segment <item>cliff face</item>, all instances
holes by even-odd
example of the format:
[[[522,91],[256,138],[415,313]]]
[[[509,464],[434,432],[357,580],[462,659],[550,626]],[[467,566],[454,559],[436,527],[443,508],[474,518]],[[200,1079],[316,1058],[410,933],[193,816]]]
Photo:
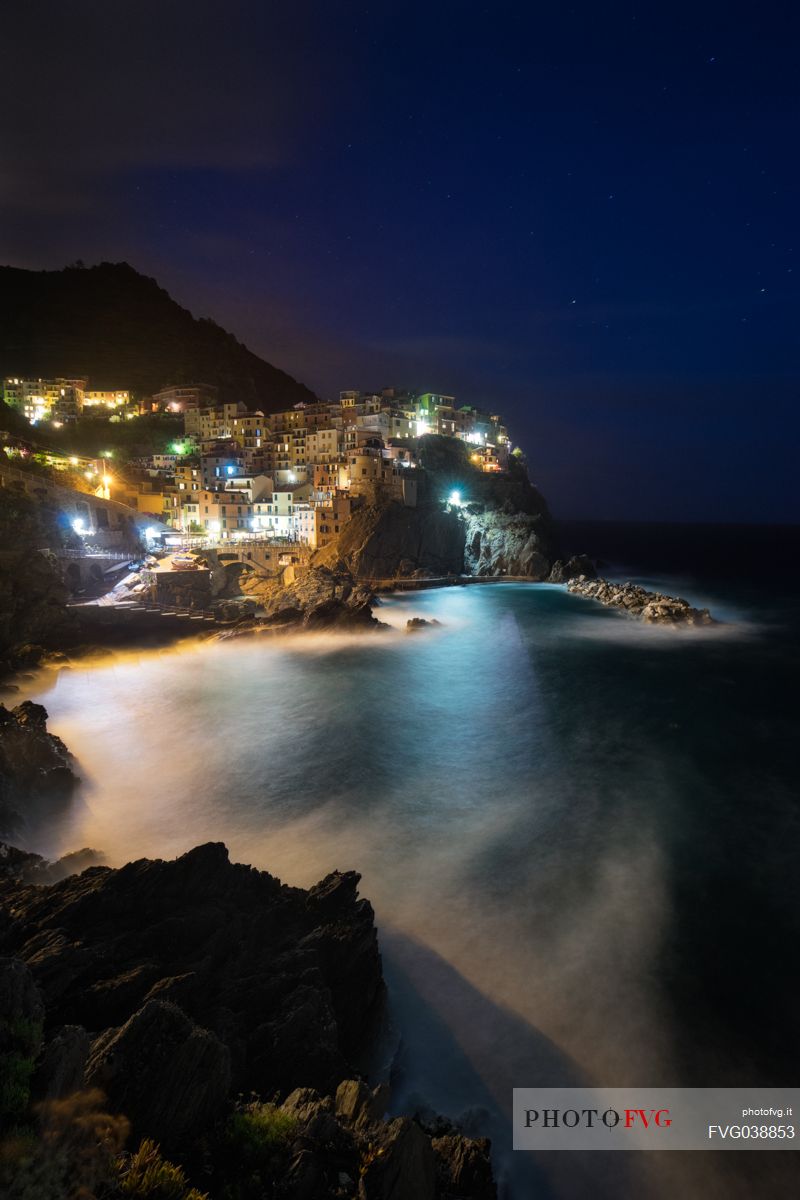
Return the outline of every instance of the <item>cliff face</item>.
[[[91,268],[36,272],[0,266],[0,375],[88,377],[95,388],[128,388],[146,396],[168,384],[204,382],[218,386],[221,400],[242,400],[250,407],[273,411],[316,398],[308,388],[257,356],[211,320],[197,319],[175,302],[154,280],[142,275],[125,263],[102,263]]]
[[[358,579],[389,579],[399,576],[411,576],[417,571],[433,576],[461,573],[464,569],[465,525],[455,513],[444,511],[441,505],[424,504],[417,508],[407,508],[396,501],[386,504],[370,505],[356,511],[342,531],[334,547],[327,547],[320,553],[319,559],[339,562]]]
[[[552,564],[551,533],[548,520],[543,514],[532,515],[501,509],[472,507],[467,512],[465,523],[465,568],[467,573],[478,576],[498,576],[503,574],[528,577],[532,580],[544,580],[548,578]]]
[[[46,552],[35,551],[0,552],[0,668],[21,665],[33,665],[41,658],[41,649],[56,649],[76,633],[76,623],[73,615],[66,605],[70,594],[54,557]]]
[[[339,564],[360,579],[388,579],[415,575],[440,576],[463,573],[489,576],[522,575],[534,580],[547,579],[555,555],[552,521],[544,499],[528,480],[524,467],[513,461],[505,475],[485,474],[471,465],[466,444],[457,439],[429,435],[420,439],[419,460],[423,470],[419,476],[417,508],[407,508],[397,501],[370,504],[356,511],[335,542],[318,553],[314,561],[329,566]],[[454,491],[458,493],[459,505],[447,502]]]

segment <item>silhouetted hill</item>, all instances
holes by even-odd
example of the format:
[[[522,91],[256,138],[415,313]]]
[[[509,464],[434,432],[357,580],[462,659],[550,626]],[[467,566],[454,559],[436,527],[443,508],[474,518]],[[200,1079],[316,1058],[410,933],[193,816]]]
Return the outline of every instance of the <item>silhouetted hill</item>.
[[[148,395],[171,383],[205,382],[219,386],[221,400],[241,400],[250,407],[273,411],[315,398],[311,390],[260,358],[211,320],[196,319],[152,279],[138,273],[126,263],[102,263],[93,267],[36,272],[0,266],[0,375],[88,377],[93,388],[128,387],[138,395]]]

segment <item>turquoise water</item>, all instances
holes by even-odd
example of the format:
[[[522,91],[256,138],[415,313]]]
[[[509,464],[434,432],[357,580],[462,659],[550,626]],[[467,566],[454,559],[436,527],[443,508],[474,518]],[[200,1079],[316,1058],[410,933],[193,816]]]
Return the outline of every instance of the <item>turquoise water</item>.
[[[85,845],[101,847],[114,863],[143,855],[169,857],[207,839],[225,840],[233,858],[263,867],[293,884],[309,885],[333,867],[358,869],[376,910],[400,1047],[393,1100],[399,1112],[427,1105],[492,1135],[506,1197],[785,1196],[782,1156],[761,1156],[756,1192],[742,1155],[628,1155],[530,1157],[510,1152],[507,1114],[512,1086],[590,1082],[607,1085],[796,1083],[793,969],[797,933],[795,760],[791,739],[799,649],[789,603],[754,606],[751,593],[681,581],[688,599],[711,605],[726,624],[707,630],[649,629],[553,586],[503,584],[444,589],[389,598],[378,614],[393,627],[383,634],[238,640],[100,661],[65,673],[39,696],[87,777],[83,795],[58,826],[30,835],[35,848],[51,855]],[[402,631],[408,616],[437,617],[443,627],[409,636]]]

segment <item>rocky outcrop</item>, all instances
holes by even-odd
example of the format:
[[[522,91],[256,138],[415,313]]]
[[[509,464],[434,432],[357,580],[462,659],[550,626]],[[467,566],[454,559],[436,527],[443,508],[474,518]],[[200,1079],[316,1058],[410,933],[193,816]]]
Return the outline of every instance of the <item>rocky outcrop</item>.
[[[70,595],[54,554],[33,547],[27,550],[5,551],[0,548],[0,670],[10,671],[22,665],[35,665],[47,649],[58,649],[61,645],[74,639],[78,627],[73,612],[66,607]]]
[[[367,505],[356,511],[344,527],[336,542],[317,554],[315,561],[340,564],[357,579],[381,580],[413,576],[416,572],[434,577],[463,573],[464,567],[465,530],[463,522],[455,511],[447,511],[440,505],[425,504],[415,508],[406,507],[397,500],[381,504]]]
[[[32,1080],[31,1091],[36,1098],[43,1101],[61,1098],[81,1090],[85,1087],[86,1067],[92,1045],[87,1031],[80,1026],[68,1025],[56,1029],[44,1047]]]
[[[506,472],[493,474],[478,470],[470,460],[468,445],[459,439],[428,435],[418,440],[417,507],[407,507],[398,500],[383,500],[357,508],[335,541],[314,554],[315,564],[343,568],[359,579],[386,580],[416,576],[434,578],[465,574],[495,576],[514,574],[533,579],[546,579],[553,559],[552,521],[543,497],[529,482],[524,466],[512,459]]]
[[[406,1117],[386,1118],[390,1089],[384,1084],[370,1088],[347,1063],[370,1036],[382,1011],[383,984],[371,907],[357,896],[357,874],[334,872],[308,891],[287,887],[266,873],[230,863],[223,845],[200,846],[172,863],[142,860],[117,870],[98,867],[46,887],[0,877],[0,952],[17,956],[0,960],[0,1050],[29,1081],[14,1099],[14,1119],[31,1119],[30,1103],[59,1104],[59,1120],[82,1128],[100,1103],[115,1116],[94,1115],[92,1129],[118,1122],[120,1137],[151,1138],[187,1168],[210,1195],[278,1195],[288,1200],[495,1200],[487,1140],[471,1140],[439,1117],[434,1130]],[[92,1182],[80,1157],[70,1165],[76,1187]],[[253,1091],[274,1099],[236,1102],[234,1095]],[[115,1160],[124,1180],[134,1155]],[[119,1195],[112,1171],[103,1195]]]
[[[470,504],[464,512],[465,536],[465,569],[468,574],[479,576],[524,576],[534,581],[546,580],[551,570],[551,556],[549,523],[543,514],[531,514],[513,511],[508,508],[494,509]]]
[[[322,630],[332,628],[377,628],[380,623],[373,617],[371,607],[373,596],[370,590],[358,584],[349,573],[318,566],[314,567],[299,566],[291,569],[289,574],[279,579],[269,579],[253,574],[242,578],[241,586],[246,597],[257,602],[261,611],[257,623],[274,627],[292,627],[310,630]]]
[[[415,1121],[405,1117],[385,1118],[386,1096],[382,1089],[369,1090],[361,1081],[350,1080],[341,1083],[333,1099],[306,1088],[294,1090],[279,1109],[297,1122],[287,1148],[288,1179],[309,1189],[290,1193],[320,1197],[352,1197],[361,1200],[496,1200],[496,1191],[491,1172],[489,1140],[466,1138],[450,1125],[445,1136],[434,1137]]]
[[[120,1028],[107,1030],[93,1042],[84,1075],[86,1085],[100,1088],[108,1098],[114,1110],[126,1114],[136,1137],[151,1137],[167,1148],[179,1147],[204,1131],[224,1107],[230,1087],[230,1051],[215,1034],[196,1026],[175,1003],[151,999]]]
[[[579,576],[589,579],[596,579],[595,567],[591,559],[586,555],[575,555],[564,561],[559,559],[553,564],[547,581],[551,583],[564,583]]]
[[[50,1022],[80,1025],[96,1034],[123,1026],[151,1000],[175,1002],[192,1021],[218,1038],[230,1051],[233,1086],[239,1091],[283,1092],[299,1082],[324,1089],[335,1087],[381,1009],[384,990],[371,906],[357,897],[358,874],[334,872],[310,891],[286,887],[271,875],[229,862],[225,846],[209,843],[171,862],[141,860],[116,870],[98,866],[47,887],[0,880],[0,903],[6,915],[0,926],[0,953],[12,954],[28,964],[44,996]]]
[[[477,1200],[495,1200],[496,1192],[489,1159],[490,1143],[487,1138],[474,1139],[451,1133],[431,1140],[436,1161],[439,1187],[437,1195],[444,1200],[454,1200],[458,1197],[472,1196]]]
[[[441,622],[436,619],[427,619],[418,617],[414,617],[407,620],[405,628],[406,633],[417,633],[432,628],[441,628]]]
[[[605,606],[618,608],[650,624],[683,625],[709,625],[715,623],[708,609],[698,609],[691,606],[685,599],[652,592],[630,582],[618,584],[601,579],[588,579],[583,575],[567,582],[567,591],[598,601]]]
[[[44,707],[28,700],[10,710],[0,704],[0,833],[8,833],[20,827],[27,813],[45,811],[49,806],[61,804],[68,800],[79,781],[73,769],[74,761],[60,738],[48,732],[46,727],[47,713]]]

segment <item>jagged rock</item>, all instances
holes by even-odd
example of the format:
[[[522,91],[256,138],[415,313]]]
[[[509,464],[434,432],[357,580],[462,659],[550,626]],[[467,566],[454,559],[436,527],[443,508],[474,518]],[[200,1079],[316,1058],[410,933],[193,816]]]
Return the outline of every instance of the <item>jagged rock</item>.
[[[253,616],[258,606],[256,600],[239,596],[234,599],[220,599],[213,606],[212,610],[217,620],[224,622],[233,622],[246,619]]]
[[[384,1115],[388,1101],[388,1089],[384,1086],[379,1086],[371,1091],[363,1082],[356,1080],[345,1080],[337,1088],[335,1099],[336,1116],[358,1128],[362,1128],[377,1121]]]
[[[435,619],[427,619],[416,617],[407,620],[405,629],[407,633],[412,633],[421,631],[427,628],[441,627],[441,622]]]
[[[328,1090],[352,1074],[347,1061],[356,1054],[383,1007],[384,989],[372,908],[357,895],[358,874],[334,872],[310,891],[286,887],[267,873],[230,863],[224,845],[208,843],[171,862],[140,860],[117,870],[97,866],[44,888],[0,878],[0,904],[10,916],[0,927],[0,953],[13,953],[28,963],[43,993],[53,1024],[78,1024],[95,1031],[121,1026],[150,999],[174,999],[194,1022],[215,1034],[230,1049],[234,1087],[267,1095],[287,1092],[300,1084]]]
[[[547,582],[556,583],[563,583],[582,575],[585,578],[592,579],[596,577],[596,572],[592,562],[587,555],[571,556],[567,561],[558,560],[553,564]]]
[[[32,973],[25,963],[16,958],[0,958],[0,1053],[5,1052],[7,1039],[11,1036],[16,1026],[22,1023],[32,1028],[38,1028],[40,1038],[45,1012],[43,1000]]]
[[[397,501],[368,505],[356,511],[344,527],[336,542],[319,553],[320,560],[338,561],[357,579],[382,580],[414,575],[419,570],[432,577],[462,573],[464,560],[464,525],[458,514],[445,511],[440,503],[410,508]]]
[[[432,1145],[436,1160],[438,1183],[437,1197],[441,1200],[458,1200],[462,1197],[468,1197],[472,1200],[496,1200],[497,1192],[492,1173],[489,1155],[492,1143],[487,1139],[471,1139],[456,1135],[433,1138]]]
[[[676,625],[709,625],[715,623],[708,609],[695,609],[685,599],[652,592],[630,582],[619,584],[600,579],[588,579],[583,575],[567,582],[567,591],[601,602],[604,606],[619,608],[649,623]]]
[[[436,1189],[436,1164],[430,1140],[416,1123],[408,1118],[397,1118],[381,1129],[382,1136],[375,1143],[363,1166],[358,1192],[359,1200],[416,1200],[434,1200]]]
[[[215,1035],[197,1026],[174,1004],[152,999],[119,1029],[106,1031],[92,1045],[86,1069],[86,1084],[101,1088],[115,1109],[128,1117],[136,1137],[151,1137],[165,1147],[180,1146],[201,1133],[222,1107],[230,1088],[230,1052]]]
[[[313,630],[327,629],[334,627],[379,628],[381,623],[372,616],[371,608],[372,594],[369,589],[357,586],[349,572],[318,567],[296,567],[293,580],[289,583],[252,574],[242,581],[242,588],[248,597],[257,602],[269,624],[277,626],[289,624]]]
[[[46,550],[36,549],[37,537],[31,532],[29,546],[18,551],[4,553],[0,581],[0,655],[8,657],[14,666],[31,666],[39,664],[42,649],[57,648],[62,640],[72,636],[77,626],[73,611],[65,607],[71,595],[63,580],[58,560]],[[2,504],[6,504],[6,491]]]
[[[9,832],[21,824],[24,813],[33,806],[61,804],[68,799],[79,781],[73,770],[73,759],[60,738],[46,731],[47,712],[43,706],[26,701],[9,711],[0,703],[0,834]]]
[[[488,509],[475,513],[468,511],[465,520],[465,569],[468,574],[480,576],[524,576],[533,580],[545,580],[550,572],[550,548],[551,532],[549,518],[545,513],[508,512],[503,509]]]
[[[58,1028],[45,1046],[32,1083],[32,1093],[39,1100],[56,1099],[81,1090],[84,1084],[85,1072],[91,1044],[87,1031],[80,1026],[69,1025]]]

